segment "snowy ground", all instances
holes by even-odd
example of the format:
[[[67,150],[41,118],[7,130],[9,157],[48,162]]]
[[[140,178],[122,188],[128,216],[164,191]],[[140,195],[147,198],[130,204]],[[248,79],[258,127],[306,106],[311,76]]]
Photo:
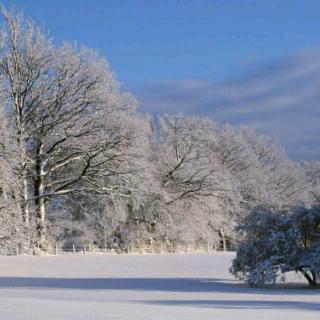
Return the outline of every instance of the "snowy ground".
[[[269,320],[320,319],[320,290],[309,290],[300,284],[279,289],[250,289],[235,280],[227,271],[233,257],[233,253],[210,253],[212,254],[150,255],[143,256],[119,255],[72,255],[52,257],[33,257],[29,256],[7,257],[0,257],[0,320],[49,320],[83,320],[117,319],[174,320],[185,319],[189,320],[212,319],[240,319]],[[300,281],[292,278],[291,281]]]

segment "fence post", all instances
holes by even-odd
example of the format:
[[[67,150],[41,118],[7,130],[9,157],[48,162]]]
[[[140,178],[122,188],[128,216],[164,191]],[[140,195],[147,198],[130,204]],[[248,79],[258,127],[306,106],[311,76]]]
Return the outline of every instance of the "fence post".
[[[4,255],[7,256],[7,248],[5,248],[4,251]]]
[[[55,249],[55,254],[58,255],[58,246],[56,242]]]
[[[75,254],[75,245],[73,243],[73,254]]]
[[[16,249],[16,255],[19,255],[19,246],[17,244]]]
[[[227,247],[226,240],[225,236],[224,231],[221,227],[220,230],[220,235],[222,239],[222,247],[223,251],[227,251]]]

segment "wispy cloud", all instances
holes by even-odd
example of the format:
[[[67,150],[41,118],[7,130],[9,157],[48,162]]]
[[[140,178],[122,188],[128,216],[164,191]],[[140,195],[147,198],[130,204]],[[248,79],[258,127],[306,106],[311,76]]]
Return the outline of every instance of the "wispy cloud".
[[[288,57],[249,67],[243,74],[219,83],[199,80],[168,81],[149,84],[135,90],[141,102],[141,111],[158,114],[163,113],[181,113],[209,116],[221,122],[228,122],[236,125],[243,124],[249,125],[264,133],[277,135],[286,148],[290,157],[297,160],[312,159],[320,159],[320,50],[313,50]]]

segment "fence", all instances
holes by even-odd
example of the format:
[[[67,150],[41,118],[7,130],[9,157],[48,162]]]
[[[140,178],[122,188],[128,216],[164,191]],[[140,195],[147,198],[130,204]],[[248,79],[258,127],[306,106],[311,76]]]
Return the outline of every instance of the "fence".
[[[167,241],[166,242],[154,243],[145,243],[140,246],[131,246],[125,249],[125,250],[117,248],[101,248],[91,245],[73,244],[70,246],[65,246],[61,247],[57,244],[48,248],[46,254],[56,255],[73,254],[94,254],[92,253],[101,254],[159,254],[182,253],[204,252],[221,251],[230,251],[235,249],[229,245],[209,243],[200,245],[184,244],[177,244]],[[27,248],[20,246],[14,247],[0,247],[0,256],[31,255],[39,255],[43,253],[40,248],[35,247],[33,248]]]
[[[48,248],[45,252],[48,254],[58,255],[63,254],[77,254],[81,253],[84,254],[96,252],[105,252],[106,254],[106,251],[101,249],[96,248],[92,249],[88,247],[82,246],[77,246],[73,244],[71,247],[64,247],[62,248],[57,246],[54,248]],[[10,247],[6,248],[0,248],[0,256],[7,256],[28,255],[36,255],[41,253],[41,249],[37,248],[38,247],[30,248],[26,248],[18,246],[15,248]],[[111,253],[110,249],[108,252]]]

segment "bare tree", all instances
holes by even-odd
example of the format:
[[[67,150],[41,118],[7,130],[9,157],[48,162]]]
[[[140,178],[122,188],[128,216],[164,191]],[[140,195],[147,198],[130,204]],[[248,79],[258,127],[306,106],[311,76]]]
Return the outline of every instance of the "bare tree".
[[[195,245],[201,243],[214,243],[217,248],[220,229],[231,231],[233,224],[226,221],[237,211],[238,195],[234,181],[228,170],[222,166],[216,152],[218,126],[212,120],[196,117],[179,116],[163,116],[159,118],[159,138],[153,145],[155,149],[152,161],[157,169],[154,180],[159,182],[158,200],[161,225],[165,225],[166,235],[173,241],[180,241],[186,244],[189,241]],[[164,206],[161,210],[160,202]]]
[[[316,161],[308,162],[306,161],[302,163],[302,168],[305,174],[311,197],[311,202],[317,201],[319,204],[320,200],[320,161]]]
[[[200,199],[201,197],[216,196],[225,191],[223,187],[223,175],[215,158],[212,149],[215,142],[214,131],[214,124],[211,120],[193,117],[171,116],[164,116],[159,118],[161,136],[160,138],[161,158],[160,163],[161,181],[164,188],[166,188],[171,195],[171,201],[186,199]]]
[[[55,49],[42,30],[34,24],[32,20],[19,13],[1,9],[5,20],[5,25],[1,33],[0,41],[1,45],[0,68],[2,79],[2,102],[5,106],[6,113],[14,125],[16,140],[22,155],[20,165],[20,173],[22,178],[24,199],[22,209],[26,224],[30,219],[30,205],[34,202],[40,244],[45,242],[45,204],[50,198],[77,192],[93,192],[126,195],[129,177],[138,169],[131,166],[133,162],[138,156],[134,149],[137,141],[136,127],[137,121],[131,119],[130,114],[136,103],[129,95],[120,93],[116,82],[105,60],[100,58],[93,51],[83,48],[78,49],[75,45],[65,44]]]
[[[239,190],[242,196],[242,208],[245,215],[255,206],[264,203],[278,207],[289,206],[299,202],[307,201],[306,184],[304,175],[299,165],[289,160],[280,144],[276,139],[257,134],[254,130],[244,127],[236,129],[229,126],[224,126],[220,133],[216,151],[221,162],[232,174],[239,181]]]

